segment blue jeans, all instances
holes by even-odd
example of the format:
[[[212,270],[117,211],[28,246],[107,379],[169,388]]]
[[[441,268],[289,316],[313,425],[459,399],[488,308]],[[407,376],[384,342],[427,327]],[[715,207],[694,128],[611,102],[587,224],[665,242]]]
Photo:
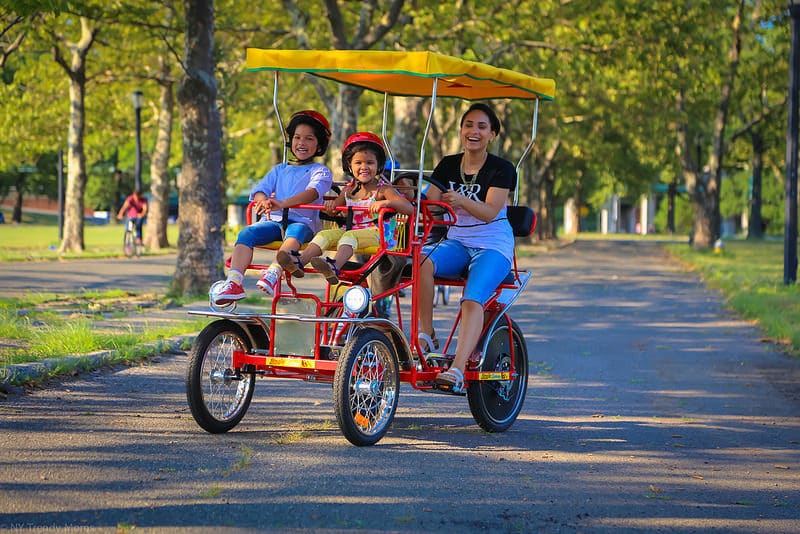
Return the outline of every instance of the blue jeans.
[[[144,217],[132,217],[128,219],[133,220],[135,229],[134,232],[135,238],[141,240],[143,235],[143,226],[145,219]]]
[[[461,300],[471,300],[483,305],[487,302],[497,288],[510,272],[511,262],[502,254],[496,250],[466,247],[459,241],[451,239],[446,239],[440,243],[424,247],[422,252],[423,258],[427,256],[434,265],[434,277],[453,278],[467,277]]]
[[[310,227],[303,223],[294,223],[290,221],[286,229],[285,235],[283,234],[282,223],[275,221],[261,221],[248,226],[241,230],[237,238],[236,245],[241,244],[253,248],[289,238],[295,238],[301,243],[307,243],[314,236],[314,232]]]

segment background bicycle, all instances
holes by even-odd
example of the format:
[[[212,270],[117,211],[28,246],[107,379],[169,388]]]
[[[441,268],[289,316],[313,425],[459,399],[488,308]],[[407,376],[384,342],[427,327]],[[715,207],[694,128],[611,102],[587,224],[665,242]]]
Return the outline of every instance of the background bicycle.
[[[124,252],[127,257],[140,256],[144,250],[144,246],[141,238],[136,237],[137,218],[126,218],[123,245]]]

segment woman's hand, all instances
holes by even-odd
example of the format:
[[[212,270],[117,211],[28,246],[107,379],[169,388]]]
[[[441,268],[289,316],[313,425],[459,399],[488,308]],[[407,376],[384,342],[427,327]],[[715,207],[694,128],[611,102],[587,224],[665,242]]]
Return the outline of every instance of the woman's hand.
[[[443,192],[441,198],[442,200],[454,208],[464,208],[464,201],[468,199],[463,195],[452,190],[448,190]]]
[[[454,208],[458,208],[462,209],[478,219],[483,221],[488,222],[494,219],[505,204],[510,190],[505,188],[489,187],[485,201],[470,198],[452,190],[445,191],[442,195],[442,200]]]

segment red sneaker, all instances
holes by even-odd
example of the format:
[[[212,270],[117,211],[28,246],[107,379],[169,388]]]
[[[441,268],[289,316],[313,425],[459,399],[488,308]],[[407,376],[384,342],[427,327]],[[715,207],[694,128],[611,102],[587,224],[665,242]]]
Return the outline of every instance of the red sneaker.
[[[281,272],[278,268],[270,267],[266,270],[262,272],[262,277],[256,282],[256,286],[266,293],[273,296],[275,295],[281,276]]]
[[[246,298],[246,293],[241,285],[231,280],[224,280],[226,281],[216,282],[212,287],[210,293],[211,293],[213,304],[220,306]]]

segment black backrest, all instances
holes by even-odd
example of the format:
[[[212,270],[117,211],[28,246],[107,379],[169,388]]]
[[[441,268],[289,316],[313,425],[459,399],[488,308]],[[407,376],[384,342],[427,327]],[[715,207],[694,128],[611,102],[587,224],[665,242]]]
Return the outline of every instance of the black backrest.
[[[514,236],[521,237],[526,237],[531,235],[535,229],[537,221],[537,216],[529,206],[507,206],[507,217],[512,229]]]

